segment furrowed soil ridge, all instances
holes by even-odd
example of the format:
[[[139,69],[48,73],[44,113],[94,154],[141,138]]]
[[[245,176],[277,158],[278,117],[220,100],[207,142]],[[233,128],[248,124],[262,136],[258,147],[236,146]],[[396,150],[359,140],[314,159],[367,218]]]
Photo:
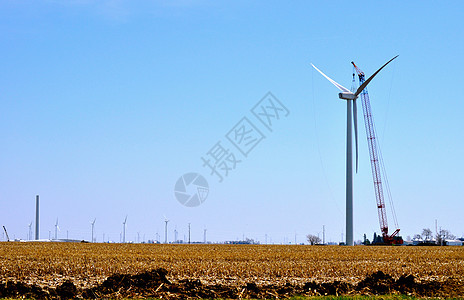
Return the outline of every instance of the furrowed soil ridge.
[[[422,297],[455,297],[464,296],[463,284],[460,280],[450,277],[443,281],[420,281],[412,275],[403,275],[396,279],[391,276],[380,271],[368,275],[362,280],[356,284],[340,281],[318,283],[312,280],[300,285],[288,283],[281,284],[258,285],[253,282],[249,282],[244,285],[204,284],[198,279],[183,279],[175,282],[168,279],[168,272],[164,269],[160,268],[134,275],[128,274],[115,274],[109,277],[102,283],[90,288],[78,289],[72,281],[68,280],[55,288],[51,287],[40,287],[34,284],[28,284],[21,282],[7,282],[0,284],[0,297],[23,297],[37,299],[66,299],[83,298],[87,299],[106,298],[147,298],[178,299],[201,298],[227,298],[231,299],[246,298],[285,298],[293,296],[344,295],[377,295],[400,294]]]

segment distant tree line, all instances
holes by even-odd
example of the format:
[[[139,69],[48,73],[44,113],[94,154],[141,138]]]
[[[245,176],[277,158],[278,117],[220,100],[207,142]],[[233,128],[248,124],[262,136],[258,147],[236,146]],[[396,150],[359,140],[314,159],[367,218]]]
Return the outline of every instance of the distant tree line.
[[[445,229],[440,229],[436,234],[434,238],[433,233],[430,228],[424,228],[421,234],[415,234],[413,237],[414,240],[422,240],[422,243],[442,245],[446,245],[446,240],[455,240],[456,236],[452,234],[449,230]],[[306,235],[307,242],[311,245],[316,245],[321,244],[321,239],[319,236],[311,234]],[[355,244],[360,245],[362,244],[367,245],[371,244],[371,243],[364,233],[364,241],[356,241]],[[382,236],[378,235],[374,233],[373,243],[378,244],[382,242]],[[412,239],[408,236],[407,241]]]
[[[306,237],[308,242],[311,244],[309,245],[314,245],[319,244],[321,243],[321,239],[317,236],[312,234],[308,234]]]
[[[418,240],[422,240],[426,243],[435,243],[439,245],[444,245],[446,240],[455,240],[456,236],[452,234],[449,230],[445,229],[440,229],[436,234],[434,239],[432,229],[428,228],[424,228],[421,234],[415,234],[412,239]]]

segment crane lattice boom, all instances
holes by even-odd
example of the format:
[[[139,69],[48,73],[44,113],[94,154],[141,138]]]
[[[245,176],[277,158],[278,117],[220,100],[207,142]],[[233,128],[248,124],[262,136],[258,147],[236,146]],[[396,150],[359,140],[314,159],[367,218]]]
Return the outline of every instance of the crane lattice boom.
[[[370,157],[373,180],[378,212],[379,221],[383,239],[383,242],[387,244],[402,243],[401,239],[397,240],[393,238],[398,234],[400,230],[396,224],[395,224],[397,228],[392,235],[388,235],[388,226],[386,210],[384,198],[384,192],[382,182],[382,174],[384,174],[383,165],[381,162],[380,150],[376,140],[376,135],[372,112],[367,88],[364,88],[360,95],[361,99],[365,124],[367,138]],[[360,86],[365,82],[365,74],[352,62],[353,65],[358,75]],[[394,222],[396,223],[396,217]]]

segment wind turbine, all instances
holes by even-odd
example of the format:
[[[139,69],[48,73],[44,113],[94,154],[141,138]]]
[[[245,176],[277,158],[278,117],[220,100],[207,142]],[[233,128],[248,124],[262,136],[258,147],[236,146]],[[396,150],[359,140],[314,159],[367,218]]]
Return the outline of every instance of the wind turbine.
[[[57,233],[59,229],[60,231],[58,224],[58,218],[56,219],[55,228],[55,241],[57,238]]]
[[[96,220],[96,218],[94,218],[93,222],[90,222],[92,230],[91,233],[91,243],[95,242],[94,241],[94,227]],[[104,238],[103,239],[104,241]]]
[[[167,228],[169,220],[169,219],[166,218],[166,216],[164,216],[165,228],[165,242],[167,245]]]
[[[28,240],[32,240],[32,227],[31,229],[32,225],[33,221],[32,223],[32,220],[28,226],[29,227]]]
[[[353,245],[353,181],[352,158],[352,114],[354,121],[355,140],[356,152],[356,172],[358,168],[358,143],[357,120],[357,111],[356,100],[359,95],[375,76],[388,64],[393,60],[399,56],[397,55],[391,59],[380,68],[363,83],[354,93],[333,80],[326,75],[315,66],[311,64],[314,68],[341,91],[339,94],[339,98],[347,101],[347,134],[346,157],[346,245]],[[353,103],[353,110],[352,107],[352,101]]]
[[[127,214],[123,223],[123,241],[121,242],[125,243],[125,234],[126,226],[127,218]]]

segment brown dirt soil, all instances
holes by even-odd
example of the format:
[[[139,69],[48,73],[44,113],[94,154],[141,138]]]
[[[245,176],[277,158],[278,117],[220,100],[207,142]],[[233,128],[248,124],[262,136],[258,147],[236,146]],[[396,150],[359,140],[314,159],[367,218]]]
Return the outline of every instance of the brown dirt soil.
[[[20,243],[1,242],[0,247],[0,297],[22,297],[42,299],[148,297],[167,298],[280,298],[295,295],[356,295],[397,294],[437,297],[464,297],[464,251],[464,247],[363,247],[284,245],[186,245],[67,243],[44,243],[40,242]]]
[[[393,277],[380,271],[370,274],[357,284],[352,284],[345,282],[337,281],[318,283],[313,281],[300,285],[288,283],[282,285],[276,284],[260,285],[250,282],[244,285],[223,285],[219,284],[211,285],[203,284],[199,279],[184,279],[174,283],[168,280],[166,270],[161,268],[134,275],[128,274],[115,274],[107,278],[103,283],[91,288],[79,289],[69,280],[54,288],[50,287],[41,287],[20,282],[0,284],[0,297],[23,297],[39,299],[64,299],[83,298],[87,299],[104,298],[143,298],[148,297],[166,299],[213,298],[227,298],[231,299],[246,298],[285,298],[298,295],[305,296],[330,295],[371,295],[404,294],[422,297],[458,297],[464,295],[462,284],[459,280],[449,279],[443,282],[433,281],[420,282],[412,275],[402,276],[395,280]]]

